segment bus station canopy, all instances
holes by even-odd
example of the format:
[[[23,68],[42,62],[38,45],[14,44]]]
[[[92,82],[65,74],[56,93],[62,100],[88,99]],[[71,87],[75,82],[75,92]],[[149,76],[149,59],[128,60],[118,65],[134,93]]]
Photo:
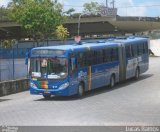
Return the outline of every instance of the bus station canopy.
[[[64,24],[64,25],[68,30],[71,36],[75,36],[77,35],[78,27],[78,23],[80,24],[79,33],[79,35],[83,36],[86,35],[93,35],[114,34],[119,33],[123,34],[128,33],[133,33],[149,31],[157,29],[160,29],[160,19],[156,17],[120,17],[118,16],[114,18],[110,17],[92,17],[86,16],[88,17],[81,17],[80,22],[78,18],[71,18],[67,20]],[[14,22],[9,21],[1,22],[0,20],[0,39],[10,38],[14,38],[18,39],[26,37],[24,29],[23,31],[21,25]]]

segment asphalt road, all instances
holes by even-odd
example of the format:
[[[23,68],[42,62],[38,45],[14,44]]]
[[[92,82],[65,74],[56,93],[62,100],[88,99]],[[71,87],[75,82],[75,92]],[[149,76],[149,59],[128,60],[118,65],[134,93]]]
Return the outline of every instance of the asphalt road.
[[[160,125],[160,57],[151,57],[150,60],[150,68],[146,73],[141,75],[138,81],[132,79],[125,82],[119,84],[113,89],[106,87],[95,90],[90,93],[88,93],[81,99],[74,97],[54,97],[50,100],[44,100],[42,96],[36,96],[30,95],[28,91],[7,96],[3,97],[0,97],[0,125],[21,126],[51,126],[55,125],[62,126],[60,125],[75,126],[110,126],[129,126],[134,125],[143,126],[148,125],[153,126]]]

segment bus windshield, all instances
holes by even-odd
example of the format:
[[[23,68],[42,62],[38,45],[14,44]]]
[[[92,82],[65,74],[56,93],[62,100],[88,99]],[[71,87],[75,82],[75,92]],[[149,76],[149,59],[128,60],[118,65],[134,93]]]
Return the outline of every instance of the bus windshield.
[[[46,58],[42,57],[44,58],[31,58],[31,69],[30,67],[31,77],[33,78],[50,79],[62,79],[66,78],[68,73],[67,70],[67,59],[65,58],[57,58],[59,57],[51,58]]]

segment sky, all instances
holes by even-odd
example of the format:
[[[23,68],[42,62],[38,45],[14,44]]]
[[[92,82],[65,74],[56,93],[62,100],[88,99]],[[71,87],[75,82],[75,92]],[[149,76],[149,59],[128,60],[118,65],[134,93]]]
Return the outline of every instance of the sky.
[[[118,15],[123,16],[141,16],[156,17],[160,16],[160,0],[115,0],[115,7],[118,8]],[[76,9],[76,12],[82,12],[83,8],[83,4],[91,2],[91,1],[100,3],[105,4],[106,2],[106,0],[77,0],[79,1],[73,0],[60,0],[58,1],[64,5],[64,10],[66,10],[70,8],[72,8]],[[6,4],[12,0],[0,0],[0,6],[4,5],[4,6],[8,5]],[[111,7],[113,6],[109,3],[113,0],[108,0],[108,6]]]

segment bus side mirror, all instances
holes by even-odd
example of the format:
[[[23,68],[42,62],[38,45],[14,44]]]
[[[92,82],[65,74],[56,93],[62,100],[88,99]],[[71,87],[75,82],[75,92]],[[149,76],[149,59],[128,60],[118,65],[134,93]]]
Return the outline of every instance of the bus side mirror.
[[[25,65],[29,65],[28,64],[29,52],[26,52],[25,57]]]
[[[28,58],[29,57],[25,58],[25,65],[28,65]]]

